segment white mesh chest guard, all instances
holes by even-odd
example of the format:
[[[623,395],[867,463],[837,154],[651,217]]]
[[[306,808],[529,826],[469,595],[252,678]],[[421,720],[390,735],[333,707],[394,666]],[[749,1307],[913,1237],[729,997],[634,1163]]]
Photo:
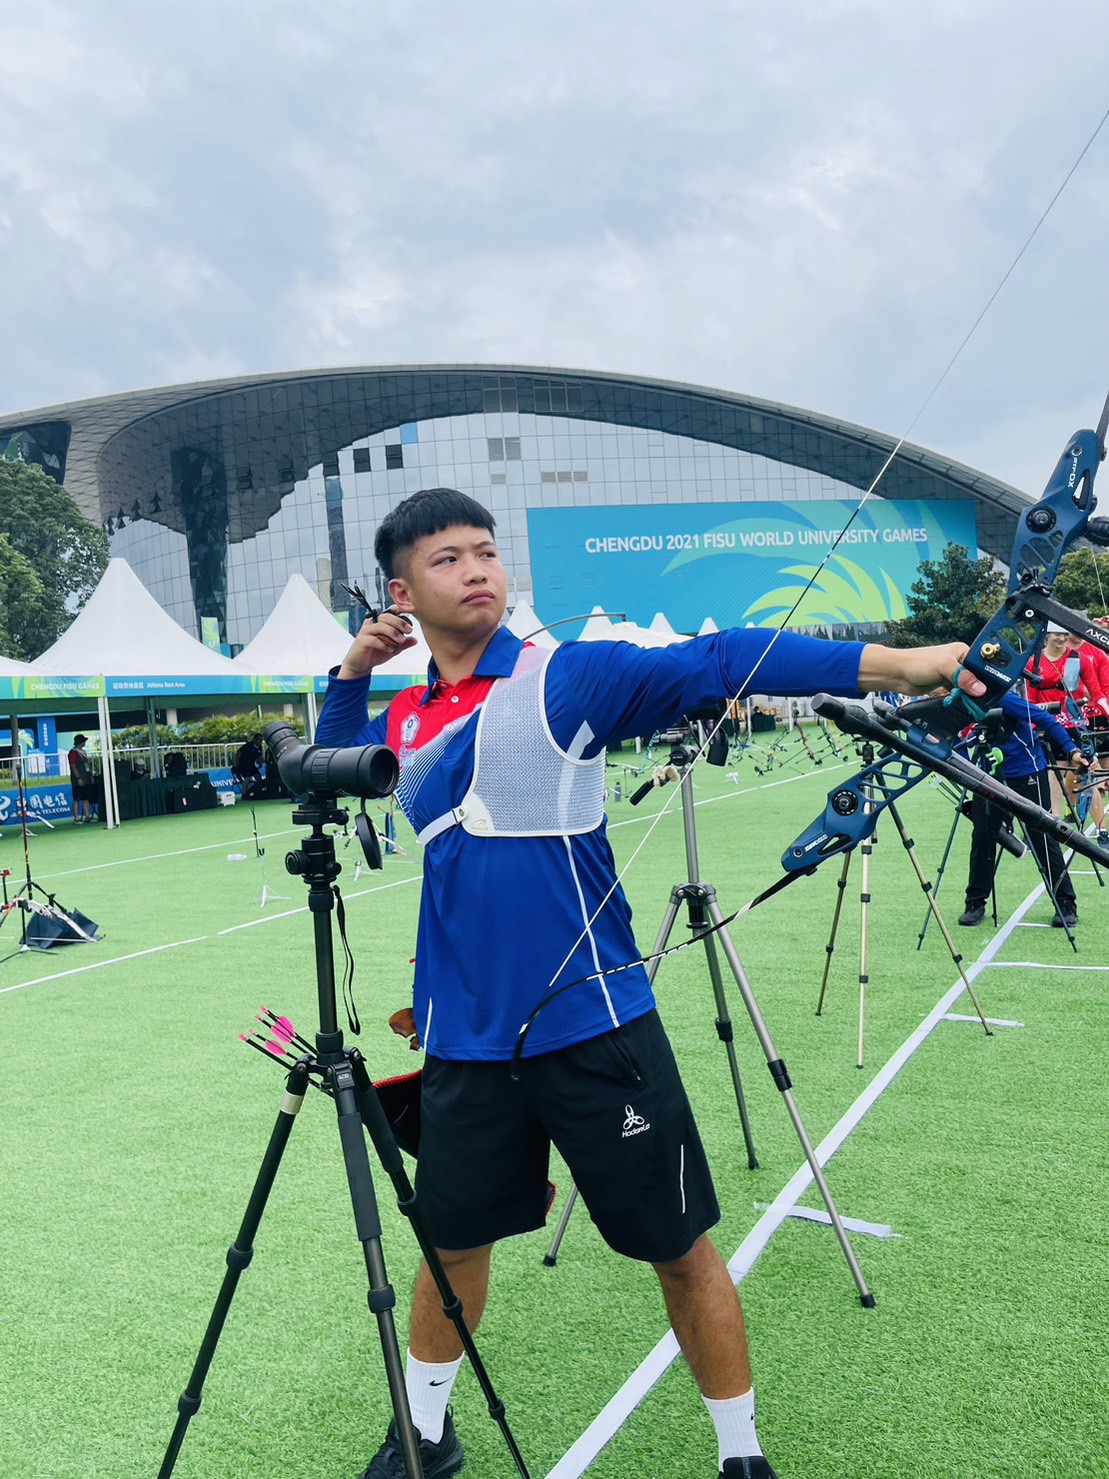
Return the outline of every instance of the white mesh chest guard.
[[[460,806],[423,829],[418,838],[423,844],[456,823],[476,836],[527,836],[572,835],[594,830],[602,822],[605,790],[605,752],[587,760],[578,757],[594,736],[584,723],[567,753],[557,745],[546,720],[544,690],[546,670],[552,651],[524,647],[510,676],[496,680],[481,708],[475,742],[474,776]]]

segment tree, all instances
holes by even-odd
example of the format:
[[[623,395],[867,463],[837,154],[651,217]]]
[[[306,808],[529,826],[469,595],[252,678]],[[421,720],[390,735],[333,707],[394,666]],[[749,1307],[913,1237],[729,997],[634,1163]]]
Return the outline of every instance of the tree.
[[[45,590],[32,565],[12,545],[5,535],[0,534],[0,654],[9,657],[20,657],[27,650],[26,633],[37,631],[47,616]]]
[[[996,570],[989,558],[970,559],[966,547],[955,544],[947,547],[941,559],[921,561],[919,568],[919,577],[912,585],[906,601],[911,616],[892,624],[885,640],[893,647],[940,644],[955,641],[970,642],[988,617],[996,612],[1003,598],[1007,583],[1004,575]]]
[[[1073,609],[1096,615],[1104,614],[1109,608],[1109,554],[1097,554],[1087,545],[1065,555],[1061,561],[1053,591],[1056,600]]]
[[[42,591],[39,595],[31,585],[29,599],[16,603],[19,609],[7,630],[13,650],[10,654],[30,661],[57,640],[95,588],[108,563],[108,543],[104,532],[82,515],[67,492],[39,467],[17,461],[0,460],[0,535],[5,536],[10,551],[28,565]]]

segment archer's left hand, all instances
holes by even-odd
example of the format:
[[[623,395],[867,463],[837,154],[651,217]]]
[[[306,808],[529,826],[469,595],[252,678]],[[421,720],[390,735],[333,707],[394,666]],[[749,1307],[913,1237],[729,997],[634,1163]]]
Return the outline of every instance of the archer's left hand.
[[[927,695],[939,689],[947,693],[957,686],[970,697],[982,697],[986,692],[985,684],[961,664],[969,649],[965,643],[950,643],[929,647],[898,649],[870,643],[863,650],[859,672],[859,688],[865,691],[889,690],[915,696]]]

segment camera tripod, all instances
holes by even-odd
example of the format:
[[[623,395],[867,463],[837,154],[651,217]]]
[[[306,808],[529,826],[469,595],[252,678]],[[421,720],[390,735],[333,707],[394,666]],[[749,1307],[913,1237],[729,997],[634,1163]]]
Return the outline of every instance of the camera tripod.
[[[342,867],[336,862],[334,839],[323,827],[346,823],[346,813],[336,808],[335,795],[310,792],[293,813],[293,823],[310,827],[312,834],[285,858],[286,870],[305,879],[314,929],[320,1028],[315,1037],[315,1052],[299,1059],[287,1077],[285,1092],[239,1232],[227,1255],[227,1268],[190,1379],[178,1403],[178,1417],[158,1475],[162,1479],[172,1475],[189,1423],[201,1405],[202,1391],[240,1276],[253,1257],[253,1244],[292,1129],[310,1083],[317,1078],[336,1103],[340,1139],[358,1239],[362,1245],[369,1283],[368,1306],[376,1318],[389,1392],[407,1479],[423,1479],[418,1434],[412,1422],[394,1319],[395,1292],[388,1281],[381,1243],[381,1224],[363,1128],[368,1131],[380,1161],[396,1192],[400,1211],[408,1219],[443,1302],[443,1313],[454,1324],[494,1419],[501,1430],[521,1479],[529,1479],[528,1471],[463,1316],[463,1308],[425,1228],[399,1148],[359,1050],[345,1046],[337,1020],[331,916],[339,895],[334,882]],[[319,752],[318,747],[301,747],[301,751],[317,750],[316,759],[357,755],[356,751]],[[367,861],[375,867],[373,849],[367,848]]]
[[[933,885],[926,877],[916,852],[914,840],[908,833],[895,803],[888,799],[886,808],[927,901],[929,916],[935,918],[956,968],[987,1036],[992,1033],[964,967],[964,960],[937,906]],[[868,974],[869,912],[873,897],[870,885],[870,863],[879,835],[876,829],[856,847],[861,857],[858,1048],[857,1068],[864,1067],[866,990],[870,979]],[[845,854],[837,885],[837,893],[816,1013],[822,1014],[852,858],[856,848],[852,847]],[[869,767],[876,760],[874,747],[868,740],[858,748],[864,765]],[[864,810],[870,812],[873,802],[865,801]]]
[[[689,743],[694,737],[688,727],[672,745],[669,763],[678,769],[688,881],[674,887],[646,970],[652,985],[664,950],[683,907],[693,939],[703,942],[717,1013],[715,1024],[718,1038],[725,1047],[751,1170],[758,1167],[735,1053],[733,1023],[729,1013],[717,948],[718,942],[746,1008],[775,1085],[783,1099],[864,1307],[873,1308],[876,1302],[862,1272],[792,1093],[792,1084],[784,1061],[779,1057],[722,913],[714,886],[701,878],[692,787],[696,749]],[[573,1186],[544,1264],[553,1267],[578,1194]],[[648,793],[653,783],[648,783],[631,797],[633,805]]]
[[[14,910],[20,914],[20,944],[4,960],[31,949],[46,949],[53,945],[98,942],[97,925],[77,910],[67,910],[57,903],[56,896],[36,883],[32,875],[29,840],[33,834],[28,825],[28,815],[21,757],[14,757],[13,767],[19,804],[25,875],[23,883],[9,896],[7,882],[12,870],[3,870],[3,904],[0,913],[0,929]]]

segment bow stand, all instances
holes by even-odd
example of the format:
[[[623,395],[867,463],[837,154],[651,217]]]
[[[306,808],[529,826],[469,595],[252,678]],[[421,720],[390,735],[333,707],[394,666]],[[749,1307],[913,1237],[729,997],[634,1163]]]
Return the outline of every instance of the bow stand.
[[[716,1008],[715,1030],[726,1052],[750,1169],[758,1168],[734,1046],[734,1033],[717,950],[717,940],[743,1001],[774,1082],[784,1102],[864,1307],[873,1308],[876,1301],[866,1282],[792,1092],[792,1084],[786,1065],[775,1047],[721,909],[714,885],[702,879],[699,863],[693,789],[694,763],[704,743],[704,733],[712,732],[706,756],[712,764],[726,764],[728,747],[718,713],[687,716],[680,727],[661,733],[659,739],[670,746],[670,764],[677,773],[680,790],[686,860],[686,881],[674,886],[654,948],[647,958],[647,974],[652,984],[679,915],[684,909],[692,943],[702,941]],[[553,1266],[578,1193],[573,1187],[544,1264]],[[656,784],[666,784],[670,776],[644,783],[629,799],[638,805]]]

